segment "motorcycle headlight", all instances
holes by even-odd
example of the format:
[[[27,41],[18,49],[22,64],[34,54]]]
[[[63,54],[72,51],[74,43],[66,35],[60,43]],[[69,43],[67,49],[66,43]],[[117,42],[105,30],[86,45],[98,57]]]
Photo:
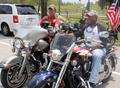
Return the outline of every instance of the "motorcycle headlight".
[[[52,56],[52,60],[60,61],[61,59],[61,55],[60,57],[61,53],[60,50],[52,50],[51,54],[52,52],[51,56],[52,54],[51,58]]]
[[[72,66],[76,66],[78,64],[77,60],[72,60],[71,63]]]
[[[24,44],[22,39],[18,38],[15,38],[13,41],[13,46],[17,48],[23,48],[23,44]]]

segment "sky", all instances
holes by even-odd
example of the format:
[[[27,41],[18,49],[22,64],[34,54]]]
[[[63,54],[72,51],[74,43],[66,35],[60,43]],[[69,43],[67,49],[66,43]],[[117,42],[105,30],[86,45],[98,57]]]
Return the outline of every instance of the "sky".
[[[64,2],[74,2],[72,3],[76,2],[79,2],[79,0],[61,0]],[[81,3],[85,4],[89,1],[88,0],[80,0]],[[99,0],[90,0],[90,1],[94,3],[95,2]]]

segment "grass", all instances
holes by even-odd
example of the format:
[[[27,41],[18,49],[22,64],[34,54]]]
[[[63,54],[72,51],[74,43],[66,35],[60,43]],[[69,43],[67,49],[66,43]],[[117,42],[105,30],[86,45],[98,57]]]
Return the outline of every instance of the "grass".
[[[120,33],[118,33],[118,41],[117,39],[115,45],[118,46],[120,46]]]

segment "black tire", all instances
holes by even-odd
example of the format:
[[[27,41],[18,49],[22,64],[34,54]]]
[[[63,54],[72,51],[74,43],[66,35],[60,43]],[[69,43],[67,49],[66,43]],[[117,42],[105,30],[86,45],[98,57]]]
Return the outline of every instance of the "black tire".
[[[18,74],[21,67],[18,65],[16,66],[11,66],[10,69],[2,69],[1,74],[1,82],[4,88],[22,88],[27,80],[28,79],[28,75],[26,69],[24,71],[21,77],[19,78],[18,79]]]
[[[4,36],[9,36],[11,34],[10,29],[8,25],[9,24],[3,23],[1,27],[2,33]]]

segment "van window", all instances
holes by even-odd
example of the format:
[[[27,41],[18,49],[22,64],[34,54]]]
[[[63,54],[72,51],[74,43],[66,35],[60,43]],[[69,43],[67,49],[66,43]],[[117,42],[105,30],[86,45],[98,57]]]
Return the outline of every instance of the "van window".
[[[34,7],[30,5],[15,5],[17,6],[17,10],[19,15],[26,15],[37,14],[37,13]]]
[[[0,5],[0,14],[12,14],[12,7],[10,6],[4,5]]]

